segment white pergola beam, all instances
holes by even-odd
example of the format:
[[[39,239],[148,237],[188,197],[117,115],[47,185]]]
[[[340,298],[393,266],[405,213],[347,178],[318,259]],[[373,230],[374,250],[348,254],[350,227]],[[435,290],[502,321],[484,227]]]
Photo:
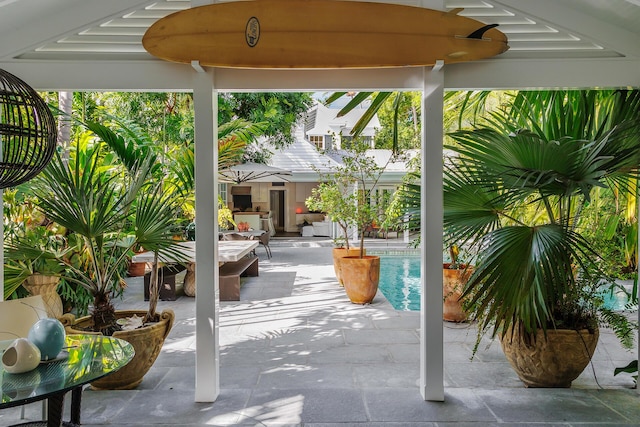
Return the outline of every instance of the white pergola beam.
[[[624,58],[600,58],[599,59],[531,60],[501,59],[446,65],[445,90],[488,89],[577,88],[640,87],[640,60]],[[151,91],[188,92],[192,90],[192,69],[190,65],[151,60],[147,61],[109,61],[77,62],[58,61],[0,62],[0,68],[18,76],[38,90],[63,91]],[[221,91],[259,91],[276,90],[280,91],[385,90],[422,90],[422,67],[408,67],[395,69],[363,70],[252,70],[218,69],[216,73],[216,90]]]
[[[491,60],[487,61],[447,65],[445,84],[446,90],[474,90],[505,89],[601,88],[640,87],[640,60],[634,60],[622,58],[601,58],[597,59],[567,59],[563,60],[543,59],[534,60],[530,59]]]

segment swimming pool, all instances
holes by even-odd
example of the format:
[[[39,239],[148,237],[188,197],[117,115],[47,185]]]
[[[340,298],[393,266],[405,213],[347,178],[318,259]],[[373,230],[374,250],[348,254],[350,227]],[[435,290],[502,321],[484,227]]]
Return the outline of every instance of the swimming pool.
[[[380,278],[379,289],[396,310],[407,311],[420,311],[420,258],[416,253],[408,251],[406,255],[380,255]],[[605,293],[605,306],[606,306],[618,311],[624,309],[627,301],[626,293],[619,291],[613,295]]]
[[[407,311],[420,311],[420,258],[412,254],[407,256],[389,255],[380,255],[380,278],[379,289],[396,310]]]

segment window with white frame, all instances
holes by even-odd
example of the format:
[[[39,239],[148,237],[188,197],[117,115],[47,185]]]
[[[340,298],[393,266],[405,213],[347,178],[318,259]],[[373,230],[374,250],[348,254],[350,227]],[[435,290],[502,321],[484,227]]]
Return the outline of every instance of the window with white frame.
[[[309,137],[309,141],[316,146],[317,149],[321,150],[325,149],[324,136],[320,135],[310,135]]]
[[[227,184],[225,183],[219,183],[218,186],[218,193],[223,202],[226,207],[227,204],[227,197],[228,199],[227,192]]]

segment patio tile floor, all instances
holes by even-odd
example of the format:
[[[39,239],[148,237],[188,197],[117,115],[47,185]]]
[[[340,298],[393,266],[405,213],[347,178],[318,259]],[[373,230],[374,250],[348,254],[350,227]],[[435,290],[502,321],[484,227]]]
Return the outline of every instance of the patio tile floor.
[[[419,394],[419,312],[396,312],[379,292],[371,306],[352,305],[334,278],[329,240],[320,238],[288,239],[273,238],[271,242],[273,257],[270,261],[260,251],[260,277],[243,279],[240,302],[221,302],[220,327],[220,396],[214,404],[194,402],[195,369],[195,306],[193,298],[182,296],[172,302],[159,302],[159,309],[170,308],[176,312],[176,322],[157,361],[136,391],[94,391],[87,388],[83,395],[82,426],[249,426],[360,427],[368,426],[463,427],[507,426],[532,427],[640,426],[640,398],[629,376],[613,377],[612,367],[629,361],[636,355],[620,348],[611,332],[603,329],[594,363],[575,381],[571,389],[526,389],[504,359],[499,343],[485,338],[474,360],[470,361],[475,335],[474,324],[443,324],[445,341],[445,402],[425,402]],[[131,278],[123,301],[117,303],[117,308],[147,308],[142,296],[142,278]],[[0,411],[0,427],[40,418],[40,404],[27,406],[27,420],[20,420],[18,407]],[[366,246],[381,249],[404,246],[399,240],[370,239]]]

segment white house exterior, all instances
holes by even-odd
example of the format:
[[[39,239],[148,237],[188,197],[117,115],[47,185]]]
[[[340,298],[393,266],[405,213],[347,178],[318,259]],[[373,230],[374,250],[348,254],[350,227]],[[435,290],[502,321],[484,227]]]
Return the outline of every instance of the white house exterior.
[[[322,176],[330,173],[341,164],[341,147],[347,144],[352,128],[364,112],[366,108],[356,108],[343,117],[337,117],[338,109],[329,108],[319,103],[308,112],[302,124],[295,130],[295,143],[274,153],[269,165],[291,172],[291,176],[286,177],[286,181],[272,182],[247,182],[235,185],[227,184],[227,204],[234,211],[232,192],[251,193],[252,210],[264,213],[270,211],[276,232],[302,232],[302,224],[324,221],[324,214],[309,212],[304,201],[311,195],[312,189],[316,187]],[[407,171],[406,161],[389,162],[391,150],[370,149],[369,153],[380,166],[387,166],[374,192],[391,194],[401,182]],[[373,137],[380,124],[376,115],[363,132],[363,138],[368,139],[373,147]],[[334,227],[330,227],[328,234],[324,229],[322,235],[334,236]]]
[[[334,108],[330,108],[321,103],[317,103],[308,113],[304,126],[304,135],[305,139],[313,144],[320,150],[326,150],[346,148],[346,146],[352,138],[351,133],[355,125],[363,114],[366,109],[364,104],[358,106],[342,117],[337,117],[339,109]],[[365,142],[366,140],[373,149],[373,140],[376,130],[380,128],[380,123],[376,114],[372,119],[362,133],[361,137]]]

